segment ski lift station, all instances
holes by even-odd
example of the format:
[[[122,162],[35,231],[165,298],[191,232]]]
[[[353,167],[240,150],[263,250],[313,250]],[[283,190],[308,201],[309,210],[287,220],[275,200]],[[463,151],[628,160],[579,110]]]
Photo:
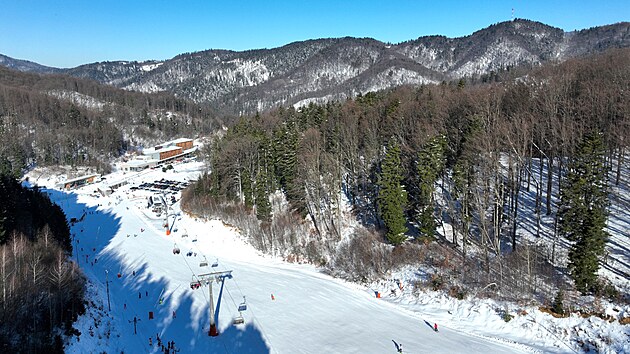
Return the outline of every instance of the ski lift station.
[[[62,187],[64,189],[69,190],[74,189],[90,184],[98,182],[100,179],[100,174],[91,174],[66,180],[58,184],[58,187]]]

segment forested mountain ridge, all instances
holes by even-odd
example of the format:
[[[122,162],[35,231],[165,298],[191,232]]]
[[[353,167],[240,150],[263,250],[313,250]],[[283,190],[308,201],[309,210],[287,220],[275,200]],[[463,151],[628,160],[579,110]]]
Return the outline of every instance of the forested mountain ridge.
[[[0,54],[0,65],[8,68],[25,72],[44,73],[57,73],[62,71],[63,69],[54,68],[38,64],[30,61],[17,59],[12,58],[5,55]]]
[[[381,277],[394,268],[419,262],[435,267],[435,288],[442,288],[447,278],[455,293],[483,290],[477,286],[494,283],[493,294],[512,299],[545,299],[549,302],[558,288],[568,289],[566,269],[567,261],[572,275],[590,273],[575,283],[579,292],[615,295],[596,275],[607,245],[606,217],[609,199],[623,210],[628,196],[618,191],[630,190],[627,168],[630,104],[626,96],[630,89],[630,49],[626,48],[530,70],[518,79],[467,86],[466,81],[451,84],[408,86],[364,95],[342,102],[283,108],[243,118],[209,149],[210,172],[184,193],[182,208],[199,216],[221,219],[242,231],[259,250],[289,259],[324,264],[332,272],[359,282]],[[576,257],[583,254],[566,248],[587,244],[593,252],[582,264]],[[612,224],[627,225],[628,213],[609,214]],[[599,199],[581,210],[580,200],[591,201],[596,194]],[[588,264],[589,272],[570,266]],[[587,230],[580,222],[591,217]],[[615,269],[625,280],[630,275]],[[585,170],[598,172],[584,177]],[[592,234],[593,240],[579,240]],[[627,257],[621,252],[613,257]],[[625,258],[616,264],[627,264]]]
[[[132,145],[147,145],[179,136],[194,137],[214,131],[223,125],[212,110],[166,93],[148,94],[128,91],[101,84],[91,80],[76,78],[65,75],[50,75],[21,72],[0,67],[0,138],[4,142],[0,147],[0,172],[19,177],[25,167],[35,163],[39,165],[90,165],[98,167],[102,171],[107,171],[112,158],[118,157]]]
[[[630,46],[630,23],[626,22],[571,32],[567,32],[538,22],[517,19],[512,21],[495,24],[465,37],[451,38],[440,36],[427,36],[394,45],[367,38],[340,38],[318,39],[292,43],[278,48],[243,51],[213,50],[182,54],[164,61],[130,62],[126,61],[94,63],[60,71],[73,76],[89,78],[122,88],[144,92],[167,91],[199,103],[209,103],[227,113],[251,113],[279,106],[299,105],[345,98],[406,84],[425,84],[490,74],[518,66],[536,66],[549,61],[559,61],[603,51],[610,48]]]

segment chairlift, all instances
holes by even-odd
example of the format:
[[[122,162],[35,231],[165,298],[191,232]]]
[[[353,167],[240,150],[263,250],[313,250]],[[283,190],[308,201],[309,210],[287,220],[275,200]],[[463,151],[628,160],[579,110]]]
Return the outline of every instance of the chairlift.
[[[176,246],[178,245],[174,244],[173,253],[174,254],[180,254],[180,249]]]
[[[216,259],[211,266],[213,267],[217,267],[218,265],[218,259]]]
[[[195,280],[195,276],[193,275],[191,280],[190,287],[191,289],[195,290],[201,287],[202,285],[201,281],[199,280]]]
[[[239,313],[243,311],[245,311],[247,310],[247,306],[245,296],[243,296],[243,301],[240,305],[239,303],[238,309]]]
[[[203,260],[199,262],[199,267],[206,267],[208,266],[208,262],[206,257],[204,256]]]
[[[242,324],[244,323],[244,319],[241,313],[239,311],[239,315],[234,318],[233,323],[235,325]]]

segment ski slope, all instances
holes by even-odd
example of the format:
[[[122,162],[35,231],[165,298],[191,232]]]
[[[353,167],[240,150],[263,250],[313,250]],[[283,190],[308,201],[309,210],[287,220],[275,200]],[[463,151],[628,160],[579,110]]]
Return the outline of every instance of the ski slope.
[[[74,256],[90,281],[89,290],[90,308],[75,325],[82,335],[73,338],[66,348],[68,353],[162,353],[156,339],[158,334],[164,345],[171,341],[180,353],[395,353],[399,344],[403,345],[405,353],[514,353],[537,351],[529,347],[447,328],[439,324],[439,332],[433,332],[434,318],[423,315],[421,305],[410,311],[384,298],[376,298],[370,289],[335,279],[323,274],[312,266],[289,264],[260,255],[242,239],[236,230],[218,220],[203,222],[181,214],[170,219],[173,232],[167,237],[163,224],[163,218],[159,218],[146,207],[148,192],[129,189],[134,185],[163,178],[178,180],[194,179],[203,166],[198,163],[188,163],[175,166],[175,171],[165,173],[155,170],[133,175],[107,176],[107,180],[126,178],[130,182],[107,197],[95,197],[96,185],[86,186],[70,193],[49,189],[45,190],[64,208],[69,218],[83,219],[72,226]],[[190,284],[199,274],[231,270],[233,277],[225,280],[217,324],[220,336],[209,337],[209,286],[191,290]],[[231,324],[245,295],[247,310],[242,313],[244,324]],[[220,283],[213,283],[214,303],[219,297]],[[171,212],[179,213],[179,201],[172,206]],[[199,267],[204,257],[210,264],[206,267]],[[175,245],[182,251],[178,254],[172,253]],[[154,318],[149,320],[149,312],[153,312]]]

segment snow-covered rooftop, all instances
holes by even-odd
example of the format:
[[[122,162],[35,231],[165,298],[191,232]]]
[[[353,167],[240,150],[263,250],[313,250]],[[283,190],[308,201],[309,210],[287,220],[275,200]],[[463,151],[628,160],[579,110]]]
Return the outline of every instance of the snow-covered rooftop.
[[[143,154],[147,155],[155,153],[160,153],[165,152],[178,150],[182,149],[181,147],[177,146],[165,146],[156,149],[155,147],[149,148],[143,150]]]

